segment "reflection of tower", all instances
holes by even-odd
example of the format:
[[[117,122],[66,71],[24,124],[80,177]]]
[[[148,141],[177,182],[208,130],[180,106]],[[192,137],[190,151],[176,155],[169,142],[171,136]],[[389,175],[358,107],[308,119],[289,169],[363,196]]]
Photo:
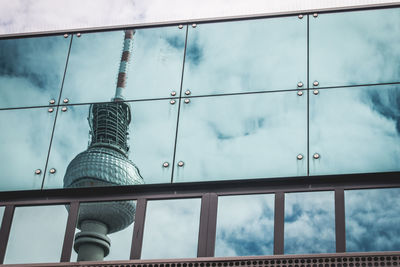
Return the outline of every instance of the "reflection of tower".
[[[128,129],[131,119],[131,112],[129,104],[122,102],[124,99],[122,93],[126,84],[126,71],[131,49],[134,30],[126,30],[123,51],[121,59],[115,96],[112,102],[108,103],[91,104],[89,111],[89,120],[91,140],[87,150],[77,155],[68,165],[64,179],[64,187],[69,188],[96,186],[129,185],[143,184],[144,182],[137,167],[128,158],[128,149],[127,141]],[[77,227],[82,231],[76,234],[74,248],[78,254],[78,261],[101,260],[108,255],[110,248],[110,240],[107,235],[121,230],[127,227],[134,221],[135,205],[133,201],[122,201],[118,202],[81,204]]]

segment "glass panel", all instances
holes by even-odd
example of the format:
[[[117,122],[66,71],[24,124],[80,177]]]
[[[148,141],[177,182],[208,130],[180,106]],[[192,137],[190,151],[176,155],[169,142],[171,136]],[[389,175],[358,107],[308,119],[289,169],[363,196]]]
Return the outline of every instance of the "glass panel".
[[[335,252],[335,230],[334,197],[334,192],[314,192],[310,193],[295,193],[285,194],[285,216],[284,235],[285,253],[290,254],[330,253]]]
[[[72,252],[72,261],[90,261],[113,260],[129,260],[131,247],[135,217],[136,201],[130,200],[128,201],[100,202],[92,203],[84,203],[80,205],[79,215],[77,224],[77,228],[75,238],[74,250]],[[94,232],[97,236],[93,235]]]
[[[400,118],[399,114],[400,106],[400,85],[389,85],[387,86],[379,86],[344,88],[320,90],[318,95],[310,94],[310,175],[375,172],[400,171]],[[320,159],[312,158],[314,153],[320,153]]]
[[[66,225],[68,214],[66,207],[63,205],[55,206],[16,207],[15,211],[6,253],[4,263],[8,264],[15,263],[30,263],[59,262],[60,260]]]
[[[393,9],[384,9],[364,11],[324,14],[319,14],[317,18],[310,16],[310,87],[315,80],[318,80],[320,86],[339,86],[361,84],[369,84],[395,82],[400,82],[400,75],[398,62],[400,61],[400,17],[400,8]]]
[[[2,172],[0,182],[0,191],[14,190],[39,189],[41,188],[54,121],[55,112],[49,113],[47,108],[31,108],[33,109],[0,110],[0,120],[3,124],[0,133],[0,138],[2,141],[0,153],[0,168]]]
[[[218,198],[218,208],[217,227],[215,253],[217,257],[259,255],[273,255],[274,231],[274,194],[267,195],[228,196]]]
[[[296,17],[290,17],[239,21],[222,23],[198,24],[196,28],[189,27],[188,39],[183,89],[190,89],[193,95],[201,95],[258,91],[266,91],[286,89],[296,89],[299,82],[306,83],[307,57],[307,20]]]
[[[378,189],[345,191],[346,228],[346,247],[348,252],[365,251],[396,251],[400,250],[400,227],[399,223],[400,219],[400,188],[393,188],[391,189]]]
[[[49,37],[23,38],[14,39],[0,40],[0,108],[48,105],[51,99],[58,100],[70,42],[70,37],[66,38],[62,36],[53,36]]]
[[[294,92],[284,92],[214,97],[191,98],[189,104],[181,104],[180,125],[176,159],[184,163],[182,167],[177,167],[174,173],[174,181],[183,182],[205,180],[240,179],[306,175],[306,159],[298,160],[297,155],[306,155],[307,149],[307,97],[298,95]]]
[[[169,97],[172,90],[179,93],[181,80],[185,37],[185,30],[175,27],[168,27],[136,30],[133,39],[133,45],[129,62],[126,87],[124,94],[126,100],[152,98]],[[80,38],[74,38],[63,90],[63,98],[68,97],[71,103],[82,103],[108,101],[114,96],[124,42],[124,31],[119,31],[82,34]]]
[[[200,209],[201,199],[182,199],[179,200],[148,201],[147,206],[141,259],[159,258],[157,259],[170,258],[195,258],[197,255],[197,248],[200,213]]]
[[[74,106],[68,106],[67,112],[60,112],[57,120],[48,167],[56,169],[55,173],[49,175],[45,181],[45,188],[60,188],[64,186],[73,187],[125,185],[143,183],[169,183],[171,179],[171,165],[173,155],[178,105],[171,105],[168,100],[137,102],[130,103],[131,122],[128,127],[128,138],[126,142],[128,150],[118,144],[108,143],[100,138],[110,138],[112,142],[117,138],[122,138],[112,128],[114,107],[124,107],[126,104],[94,104],[91,114],[97,114],[97,118],[91,115],[89,121],[93,124],[92,135],[89,134],[88,116],[90,105]],[[99,121],[105,118],[108,125],[103,126],[107,128],[106,137],[103,134]],[[94,179],[83,179],[78,183],[79,179],[86,176]],[[64,177],[68,177],[67,184],[63,184]],[[88,169],[85,164],[89,164],[94,168]],[[70,184],[71,179],[75,179],[76,183]],[[162,166],[164,162],[169,163],[167,167]],[[68,176],[66,171],[69,164]],[[92,144],[88,151],[88,144]],[[104,110],[108,110],[107,116]]]

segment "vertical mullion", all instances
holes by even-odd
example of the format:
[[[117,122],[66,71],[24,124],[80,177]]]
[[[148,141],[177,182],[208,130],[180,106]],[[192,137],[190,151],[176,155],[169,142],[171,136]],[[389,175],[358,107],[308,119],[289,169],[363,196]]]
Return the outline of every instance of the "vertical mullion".
[[[284,192],[276,192],[275,195],[275,201],[274,222],[274,255],[277,255],[284,254],[284,214],[285,196]]]
[[[345,222],[345,202],[344,189],[342,188],[337,188],[339,189],[335,189],[335,222],[336,244],[336,252],[338,253],[345,252],[346,250],[346,243]]]
[[[199,227],[198,246],[197,257],[206,257],[207,243],[207,238],[208,218],[209,214],[208,214],[210,198],[210,195],[211,194],[207,193],[202,196],[201,202],[200,221]]]
[[[14,205],[7,205],[4,211],[2,222],[0,230],[0,264],[3,264],[5,256],[8,241],[12,222],[15,208]]]
[[[218,198],[217,194],[213,193],[211,193],[209,197],[208,221],[207,234],[207,241],[206,256],[209,257],[214,257],[215,250],[216,232],[217,220]]]
[[[63,262],[69,262],[71,257],[72,248],[74,240],[75,230],[78,218],[79,212],[79,203],[80,202],[76,201],[70,203],[69,211],[66,229],[64,239],[61,258],[60,261]]]
[[[141,255],[143,241],[143,237],[145,220],[147,201],[147,199],[143,198],[139,198],[137,201],[136,207],[135,220],[132,239],[131,251],[130,255],[130,259],[140,259]]]
[[[310,58],[309,51],[309,15],[307,15],[307,31],[306,29],[307,39],[306,41],[307,45],[306,44],[307,48],[306,54],[307,58],[307,104],[307,176],[309,176],[310,171],[310,137],[309,139],[310,134],[309,133],[310,129],[310,125],[309,121],[310,117],[310,111],[309,113],[310,108],[309,107],[310,103],[309,86],[309,73],[310,69],[309,56]]]

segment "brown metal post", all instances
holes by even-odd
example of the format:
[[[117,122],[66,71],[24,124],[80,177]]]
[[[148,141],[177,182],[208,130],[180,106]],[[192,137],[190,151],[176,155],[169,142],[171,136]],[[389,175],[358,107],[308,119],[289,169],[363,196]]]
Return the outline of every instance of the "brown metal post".
[[[71,257],[72,248],[74,240],[75,232],[77,221],[79,214],[79,202],[75,201],[70,203],[68,218],[65,233],[63,245],[61,258],[60,261],[63,262],[69,262]]]
[[[344,189],[342,188],[338,188],[336,189],[335,190],[335,221],[336,243],[336,252],[338,253],[347,251],[346,250],[346,243],[345,222],[345,204]]]
[[[132,244],[131,248],[130,259],[140,259],[141,255],[143,239],[144,228],[146,212],[147,200],[144,198],[139,198],[137,201],[136,208],[135,221],[132,239]]]
[[[0,230],[0,264],[3,264],[5,256],[8,241],[12,222],[15,208],[13,205],[7,205],[5,209],[4,213]]]
[[[277,255],[284,254],[284,214],[285,196],[284,192],[276,192],[275,195],[275,205],[274,226],[274,255]]]

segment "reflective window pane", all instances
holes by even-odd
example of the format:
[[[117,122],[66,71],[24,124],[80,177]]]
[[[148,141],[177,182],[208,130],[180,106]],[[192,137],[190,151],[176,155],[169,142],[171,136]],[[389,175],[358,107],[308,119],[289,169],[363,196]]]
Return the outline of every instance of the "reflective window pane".
[[[52,36],[48,37],[22,38],[13,39],[0,40],[0,108],[48,105],[51,99],[58,100],[70,42],[70,37],[66,38],[62,36]]]
[[[55,173],[49,174],[45,180],[45,188],[78,187],[95,186],[128,185],[142,183],[170,183],[171,176],[178,105],[171,105],[168,100],[160,100],[156,101],[144,101],[121,104],[112,103],[89,105],[68,106],[68,110],[64,112],[60,111],[57,120],[48,167],[56,169]],[[123,107],[127,105],[131,108],[128,112],[131,120],[128,124],[128,137],[124,143],[128,148],[116,147],[122,143],[108,144],[108,138],[112,141],[119,138],[121,133],[113,132],[112,126],[114,113],[116,107]],[[108,129],[104,134],[98,121],[105,118],[111,126],[104,125]],[[75,179],[76,183],[70,184],[71,179]],[[87,164],[91,164],[92,168],[87,168]],[[82,179],[86,176],[94,179]],[[169,164],[164,167],[164,162]]]
[[[0,191],[15,190],[40,189],[42,184],[53,125],[54,122],[55,112],[49,113],[47,108],[34,108],[30,109],[0,110],[0,120],[2,123],[2,128],[0,132],[0,138],[2,141],[0,148],[0,166],[1,172],[0,187]]]
[[[185,30],[175,27],[167,27],[135,30],[131,54],[129,58],[126,88],[124,92],[125,100],[169,97],[172,91],[179,92],[182,71],[185,36]],[[72,44],[70,57],[63,90],[63,98],[69,98],[70,103],[82,103],[108,101],[114,96],[124,42],[124,31],[104,32],[83,34],[78,38],[74,37]]]
[[[284,237],[284,252],[288,254],[332,253],[335,253],[335,227],[334,192],[313,192],[311,193],[295,193],[285,194],[285,214]]]
[[[195,28],[189,27],[183,88],[191,91],[193,95],[201,95],[258,91],[266,91],[286,89],[296,89],[299,82],[306,83],[307,57],[307,20],[296,17],[289,17],[251,20],[206,24],[198,24]]]
[[[15,263],[34,263],[59,262],[60,260],[66,225],[68,215],[68,211],[64,205],[59,205],[55,206],[16,207],[12,224],[8,243],[4,263],[8,264]]]
[[[400,85],[388,85],[386,86],[375,86],[333,89],[320,90],[318,95],[310,94],[310,175],[357,173],[395,171],[400,171],[400,118],[399,114],[400,106]],[[319,153],[320,157],[316,159],[312,158],[314,153]]]
[[[218,207],[217,228],[215,250],[215,256],[219,257],[236,256],[263,255],[273,255],[274,231],[274,195],[268,195],[227,196],[218,198]]]
[[[398,45],[400,41],[400,8],[386,9],[364,11],[323,14],[319,14],[317,18],[310,17],[310,84],[317,80],[320,86],[337,86],[361,84],[370,84],[396,82],[400,82],[400,74],[398,64],[400,60],[400,46]]]
[[[391,189],[378,189],[345,191],[346,228],[346,248],[348,252],[365,251],[396,251],[400,250],[400,188],[393,188]]]
[[[147,206],[141,259],[186,258],[195,258],[197,255],[197,247],[199,226],[200,214],[200,209],[201,199],[182,199],[179,200],[148,201]]]
[[[130,256],[136,206],[136,201],[131,200],[127,201],[100,202],[92,203],[84,203],[80,204],[79,214],[76,231],[74,248],[72,252],[71,261],[91,261],[114,260],[128,260]],[[96,233],[96,237],[91,233]],[[88,242],[89,238],[92,241]]]
[[[176,157],[177,161],[182,161],[184,165],[175,169],[174,174],[174,181],[179,182],[231,179],[240,179],[306,175],[307,160],[305,156],[301,161],[297,159],[297,155],[306,155],[307,149],[307,97],[298,95],[294,92],[283,92],[228,96],[192,98],[188,104],[182,102],[181,107]]]

